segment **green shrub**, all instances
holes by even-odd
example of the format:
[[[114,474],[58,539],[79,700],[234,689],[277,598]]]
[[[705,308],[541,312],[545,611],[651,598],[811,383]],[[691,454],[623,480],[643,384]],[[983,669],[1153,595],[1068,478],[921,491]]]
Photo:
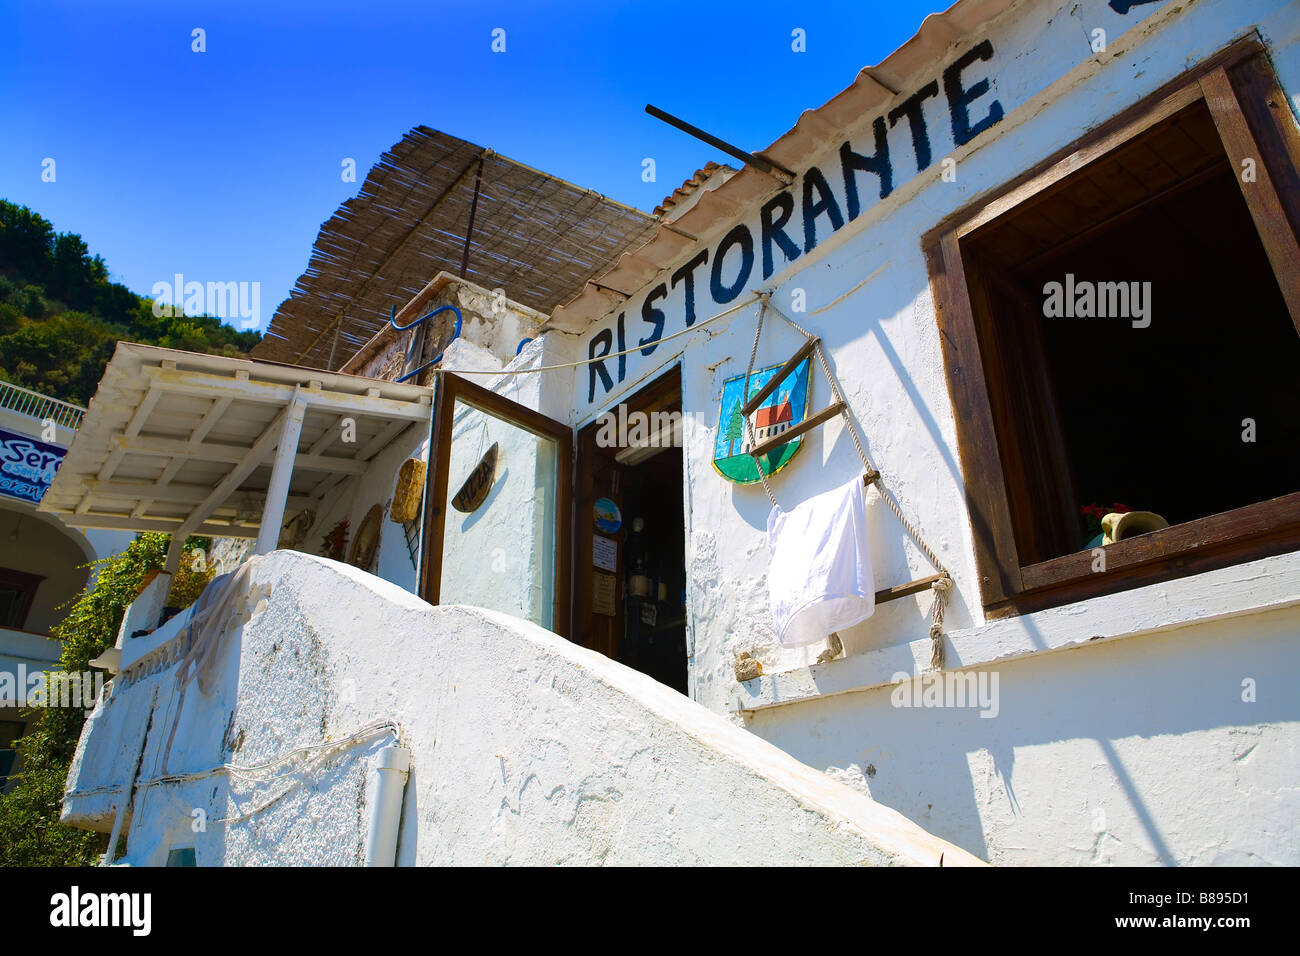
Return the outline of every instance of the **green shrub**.
[[[58,822],[67,775],[85,719],[82,707],[35,707],[26,713],[39,717],[29,733],[16,742],[23,766],[13,791],[0,795],[0,866],[78,866],[95,864],[107,846],[107,835],[71,828]],[[122,552],[93,564],[97,572],[52,634],[64,643],[59,668],[69,672],[89,671],[89,662],[114,644],[124,614],[149,570],[163,568],[169,535],[149,533],[141,535]],[[187,555],[174,579],[167,604],[184,608],[194,601],[214,575],[210,568],[202,570]],[[187,550],[206,546],[206,539],[187,539]]]

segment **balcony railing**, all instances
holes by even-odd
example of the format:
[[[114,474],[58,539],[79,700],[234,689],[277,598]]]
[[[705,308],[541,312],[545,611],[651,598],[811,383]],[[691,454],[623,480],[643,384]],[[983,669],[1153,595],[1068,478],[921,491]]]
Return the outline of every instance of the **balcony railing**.
[[[11,383],[0,381],[0,409],[12,411],[41,421],[52,420],[57,426],[73,429],[77,428],[86,410],[80,406],[47,396]]]

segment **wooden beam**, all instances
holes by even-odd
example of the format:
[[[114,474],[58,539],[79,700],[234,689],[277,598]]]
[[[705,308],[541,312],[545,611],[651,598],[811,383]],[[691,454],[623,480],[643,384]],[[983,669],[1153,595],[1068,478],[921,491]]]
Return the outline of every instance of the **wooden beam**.
[[[162,392],[151,385],[146,394],[137,408],[123,433],[129,437],[139,433],[155,406],[162,396]]]
[[[161,517],[133,518],[128,516],[91,513],[75,514],[68,512],[54,512],[67,524],[76,528],[89,528],[134,531],[150,531],[171,533],[177,530],[182,519]],[[258,532],[257,528],[216,521],[207,521],[188,533],[225,537],[254,538]]]
[[[1202,78],[1199,84],[1234,171],[1236,178],[1294,323],[1300,332],[1300,243],[1293,231],[1265,161],[1263,153],[1243,113],[1231,81],[1224,68],[1220,67]],[[1244,180],[1244,165],[1247,161],[1254,166],[1254,181]]]
[[[108,480],[116,469],[120,463],[124,453],[123,449],[119,446],[110,450],[105,462],[101,467],[97,477],[103,480]]]
[[[1203,94],[1197,83],[1193,82],[1170,93],[1157,103],[1122,124],[1111,128],[1033,177],[990,201],[983,203],[978,211],[962,222],[955,230],[955,238],[960,239],[1037,194],[1057,185],[1062,180],[1095,161],[1104,157],[1117,147],[1201,99]]]
[[[934,583],[949,577],[943,574],[936,574],[930,576],[914,580],[908,583],[881,590],[875,592],[875,603],[880,604],[924,591],[929,590]]]
[[[284,415],[261,520],[259,533],[253,554],[265,554],[277,548],[298,444],[306,409],[306,400],[300,390]]]
[[[340,437],[344,423],[350,416],[340,415],[331,427],[328,427],[309,449],[307,454],[318,455],[331,445],[336,438]]]
[[[188,535],[211,514],[213,510],[224,502],[238,487],[265,459],[280,440],[282,427],[289,415],[291,406],[287,405],[254,444],[245,457],[205,498],[183,522],[177,533]]]
[[[160,488],[168,486],[185,463],[185,459],[179,458],[172,458],[165,467],[155,485]],[[154,501],[154,497],[140,498],[137,505],[132,512],[132,517],[140,517],[147,513]]]
[[[147,513],[147,504],[155,501],[176,504],[198,505],[212,489],[205,485],[179,484],[166,484],[162,482],[128,481],[116,481],[102,482],[92,480],[82,483],[83,491],[98,498],[117,500],[129,500],[141,502],[133,512],[133,516],[142,517]],[[264,492],[236,490],[228,500],[240,499],[242,504],[260,509],[264,498]],[[288,495],[287,502],[294,507],[313,505],[312,498],[302,495]]]
[[[409,428],[412,427],[412,423],[405,421],[397,421],[391,423],[355,455],[358,461],[367,462],[377,454],[383,450]]]
[[[298,386],[250,380],[241,381],[230,377],[195,371],[169,370],[158,367],[145,367],[142,371],[151,384],[169,393],[205,398],[222,398],[266,404],[285,405],[297,394]],[[361,416],[390,419],[399,418],[415,421],[428,421],[432,405],[426,401],[416,402],[382,398],[379,387],[369,389],[374,395],[355,395],[334,391],[304,392],[309,408]]]
[[[199,424],[193,431],[189,438],[190,443],[201,443],[210,430],[227,410],[233,401],[231,397],[217,398]]]
[[[842,402],[836,402],[815,415],[794,426],[789,429],[762,442],[747,452],[751,457],[758,457],[784,445],[806,432],[823,424],[844,411],[846,407]]]
[[[741,414],[746,417],[750,416],[762,403],[785,379],[801,361],[809,356],[819,343],[820,339],[816,337],[810,337],[800,348],[767,383],[764,387],[744,404],[741,408]]]
[[[203,461],[236,464],[243,461],[250,449],[242,446],[208,443],[192,444],[183,440],[144,436],[128,439],[117,436],[117,444],[123,451],[138,455],[199,460]],[[351,458],[306,454],[298,454],[295,460],[295,467],[301,470],[340,472],[347,474],[360,474],[366,470],[364,463]]]

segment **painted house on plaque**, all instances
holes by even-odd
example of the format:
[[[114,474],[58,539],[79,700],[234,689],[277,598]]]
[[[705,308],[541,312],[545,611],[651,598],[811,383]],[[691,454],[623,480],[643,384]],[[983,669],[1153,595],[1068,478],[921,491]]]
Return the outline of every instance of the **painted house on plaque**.
[[[793,424],[792,406],[787,398],[777,404],[760,407],[753,415],[755,444],[759,444],[788,430]],[[752,446],[747,437],[741,448],[742,454],[747,454]]]
[[[395,169],[438,167],[392,223],[363,199],[327,227],[301,290],[283,305],[253,362],[199,368],[198,359],[123,346],[87,419],[41,508],[161,522],[256,541],[238,575],[212,590],[231,614],[224,630],[188,615],[122,651],[122,669],[86,728],[63,808],[71,823],[128,833],[127,860],[154,864],[189,846],[199,862],[977,862],[1020,864],[1295,864],[1300,702],[1286,681],[1300,670],[1300,489],[1295,474],[1300,353],[1300,18],[1288,0],[960,0],[739,169],[708,165],[648,217],[578,190],[544,206],[553,179],[423,128],[397,146],[364,193],[382,196]],[[806,581],[769,575],[782,516],[864,481],[863,517],[850,516],[851,595],[819,589],[838,563],[811,553]],[[801,647],[779,641],[772,589],[805,586],[813,599],[872,600],[872,614]],[[158,488],[163,462],[133,498],[94,483],[109,455],[142,447],[179,456],[188,496]],[[179,436],[146,416],[136,442],[118,440],[152,390],[194,401]],[[515,211],[521,234],[473,221],[475,189],[544,204]],[[390,520],[399,474],[425,477],[418,519]],[[681,424],[667,443],[607,438],[657,415]],[[376,507],[383,516],[370,567],[349,565],[354,537]],[[494,449],[488,490],[463,512],[451,501]],[[1098,538],[1109,515],[1151,512],[1139,535]],[[530,249],[530,229],[562,211],[569,225]],[[241,414],[204,438],[203,423],[226,398]],[[224,821],[196,835],[175,805]],[[226,766],[279,768],[258,776],[208,775]],[[199,683],[177,707],[176,670]],[[209,670],[186,669],[197,645]]]

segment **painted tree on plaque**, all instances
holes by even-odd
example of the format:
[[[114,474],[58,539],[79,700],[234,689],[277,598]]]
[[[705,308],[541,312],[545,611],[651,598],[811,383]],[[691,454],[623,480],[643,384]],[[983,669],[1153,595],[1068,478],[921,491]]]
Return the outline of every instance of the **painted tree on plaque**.
[[[727,426],[725,437],[728,442],[729,455],[735,455],[735,443],[744,438],[744,418],[738,407],[733,412]]]

